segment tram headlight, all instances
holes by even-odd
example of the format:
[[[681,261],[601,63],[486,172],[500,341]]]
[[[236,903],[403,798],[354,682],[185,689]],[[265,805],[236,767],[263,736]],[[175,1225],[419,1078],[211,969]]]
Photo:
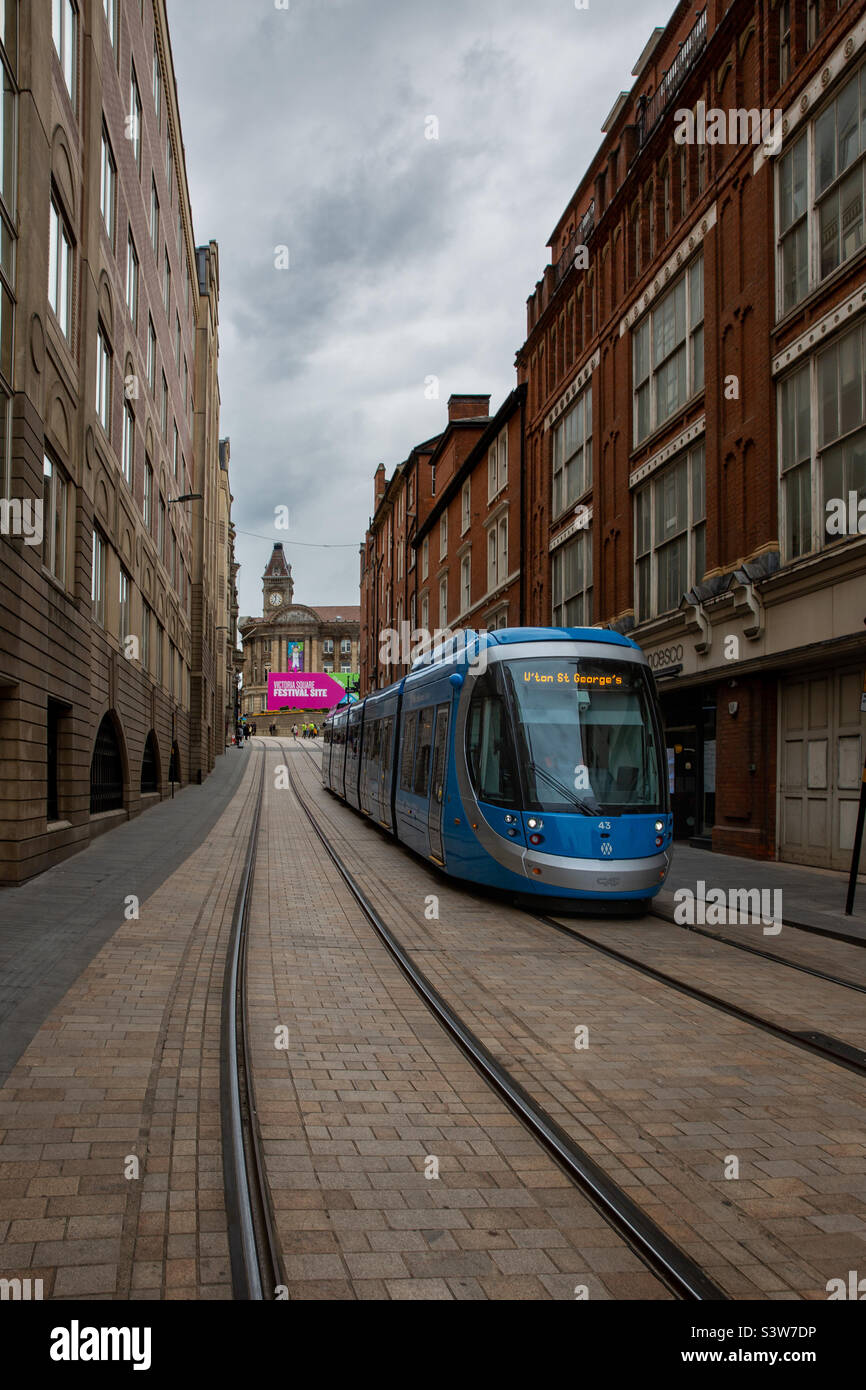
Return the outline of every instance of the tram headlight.
[[[543,820],[532,817],[527,820],[527,825],[530,830],[541,830],[543,827]]]
[[[663,832],[664,828],[664,824],[661,820],[657,820],[655,824],[655,828],[656,832]]]
[[[516,823],[517,819],[516,815],[510,814],[506,814],[504,818],[505,819],[505,823],[511,825]]]

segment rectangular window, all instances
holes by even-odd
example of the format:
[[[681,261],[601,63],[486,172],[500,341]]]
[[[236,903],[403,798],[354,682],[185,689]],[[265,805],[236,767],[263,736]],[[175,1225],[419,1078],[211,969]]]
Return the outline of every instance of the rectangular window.
[[[471,557],[468,555],[464,555],[461,561],[461,612],[467,612],[471,605]]]
[[[447,511],[442,513],[440,521],[440,560],[445,558],[447,554],[448,542],[448,516]]]
[[[156,395],[156,330],[153,325],[153,320],[148,313],[147,320],[147,383],[150,388],[151,395]]]
[[[72,257],[72,245],[65,221],[56,201],[52,196],[50,207],[49,284],[49,302],[64,336],[69,340],[71,331]]]
[[[660,471],[634,494],[635,538],[635,600],[638,622],[678,607],[684,593],[703,578],[705,567],[705,473],[704,448],[701,444]]]
[[[434,707],[430,706],[420,711],[418,717],[418,727],[413,778],[413,790],[415,795],[426,797],[429,791],[429,783],[430,761],[433,737]]]
[[[152,176],[151,200],[150,213],[150,226],[151,238],[154,254],[158,256],[159,248],[159,230],[160,208],[158,195],[154,176]]]
[[[67,537],[69,488],[64,475],[58,466],[46,455],[43,466],[43,565],[65,587],[67,576]]]
[[[170,315],[171,295],[171,271],[168,250],[166,246],[164,261],[164,275],[163,288],[165,309],[167,317]]]
[[[126,301],[128,310],[133,327],[137,329],[138,313],[139,261],[132,234],[131,228],[128,235],[126,278]]]
[[[441,580],[439,588],[440,616],[440,621],[439,625],[443,628],[447,627],[448,593],[447,575]]]
[[[168,438],[168,421],[169,415],[168,402],[169,398],[168,393],[168,384],[164,371],[161,375],[161,430],[163,439],[167,444]]]
[[[421,574],[422,581],[428,579],[429,567],[429,537],[425,537],[422,543],[422,551]]]
[[[52,31],[54,44],[69,94],[74,106],[76,99],[77,61],[77,28],[78,14],[75,5],[69,0],[52,0]]]
[[[553,433],[553,518],[557,517],[592,486],[592,387],[589,383],[565,417],[556,426]]]
[[[141,661],[142,668],[149,673],[151,669],[151,637],[152,615],[151,611],[147,604],[143,602],[142,607]]]
[[[130,78],[130,95],[126,134],[131,143],[136,166],[140,174],[141,168],[141,149],[142,107],[140,91],[135,71],[134,65],[131,65]]]
[[[789,78],[791,69],[791,35],[790,0],[781,0],[778,19],[779,29],[779,85],[783,86]]]
[[[421,599],[421,627],[425,632],[429,631],[429,596],[425,593]]]
[[[815,44],[817,40],[819,27],[819,0],[807,0],[806,13],[806,46],[807,50],[811,49]]]
[[[134,443],[135,419],[130,402],[125,402],[123,420],[122,459],[122,469],[125,480],[131,489],[133,485],[134,471]]]
[[[160,560],[164,562],[165,554],[166,509],[166,504],[164,498],[160,495],[158,504],[157,531],[157,549]]]
[[[106,545],[99,531],[94,527],[93,535],[91,596],[94,621],[104,628],[105,622],[105,587],[106,565]]]
[[[802,299],[808,290],[807,143],[807,138],[804,134],[779,162],[777,189],[777,223],[779,231],[777,242],[777,273],[781,288],[781,312],[785,313]]]
[[[415,743],[418,714],[414,712],[408,715],[404,729],[401,759],[401,777],[400,781],[401,789],[405,791],[411,791],[413,784]]]
[[[173,471],[175,480],[180,480],[181,476],[180,471],[180,455],[179,434],[176,421],[173,427]]]
[[[351,656],[351,639],[341,639],[340,652],[342,656]]]
[[[587,527],[551,554],[552,622],[554,626],[571,627],[583,627],[592,625],[593,574],[592,569],[592,531]]]
[[[464,534],[469,529],[471,522],[471,492],[470,481],[467,479],[463,486],[462,492],[461,511],[461,534]]]
[[[103,0],[103,4],[106,22],[110,41],[113,48],[117,51],[119,30],[118,23],[118,0]]]
[[[162,84],[159,54],[157,46],[155,41],[154,45],[153,62],[153,97],[156,116],[157,128],[159,129],[161,124],[162,104]]]
[[[777,311],[781,317],[862,249],[866,236],[864,217],[864,180],[866,176],[866,65],[862,65],[809,125],[798,141],[778,162],[776,191],[777,261]]]
[[[703,277],[703,258],[702,254],[656,304],[632,332],[633,362],[634,442],[638,444],[679,410],[704,384],[703,333],[704,296]]]
[[[153,516],[153,492],[154,476],[151,462],[147,457],[145,463],[143,501],[143,520],[147,531],[151,533]]]
[[[131,584],[130,577],[121,566],[119,573],[119,588],[118,592],[119,604],[119,623],[118,634],[121,645],[125,644],[127,638],[130,634],[130,621],[131,617],[130,608]]]
[[[170,132],[167,132],[166,141],[166,173],[170,202],[173,198],[174,180],[174,158]]]
[[[163,626],[157,622],[156,627],[156,668],[155,675],[156,681],[159,685],[163,685],[164,671],[164,652],[165,632]]]
[[[334,652],[334,643],[332,639],[326,639],[323,644],[323,651],[325,655],[331,656]]]
[[[859,327],[841,337],[781,382],[778,389],[779,447],[784,548],[784,559],[789,561],[859,534],[861,508],[866,497],[866,328]],[[817,411],[813,411],[811,401],[817,401]]]
[[[116,193],[116,163],[106,129],[103,125],[101,152],[101,198],[100,203],[103,220],[110,240],[114,244]]]
[[[99,323],[97,334],[96,393],[96,414],[106,434],[110,438],[112,373],[112,352],[103,328]]]

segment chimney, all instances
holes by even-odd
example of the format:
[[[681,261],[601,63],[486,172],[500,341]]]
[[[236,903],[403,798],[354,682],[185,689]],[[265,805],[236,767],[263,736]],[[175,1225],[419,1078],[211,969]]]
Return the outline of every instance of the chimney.
[[[386,491],[386,476],[384,463],[379,463],[374,478],[374,513],[378,508],[379,504]]]
[[[448,402],[448,417],[449,423],[459,420],[468,419],[487,418],[489,414],[490,395],[452,395]]]

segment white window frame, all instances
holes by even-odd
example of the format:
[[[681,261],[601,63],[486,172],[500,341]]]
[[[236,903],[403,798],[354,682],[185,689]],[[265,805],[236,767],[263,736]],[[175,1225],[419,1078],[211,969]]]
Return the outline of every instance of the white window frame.
[[[136,166],[140,175],[141,169],[142,141],[142,128],[143,110],[140,89],[134,63],[130,62],[130,93],[127,123],[127,136],[131,143]]]
[[[447,627],[448,593],[448,580],[446,575],[440,580],[439,589],[439,601],[440,621],[439,626],[443,629]]]
[[[448,514],[446,508],[441,515],[439,528],[440,534],[440,553],[439,557],[441,561],[446,558],[448,549]]]
[[[863,379],[866,368],[866,322],[861,321],[822,346],[777,382],[777,431],[780,537],[782,561],[787,564],[829,549],[848,537],[828,534],[826,505],[833,495],[826,477],[827,456],[862,438],[866,441],[866,384]],[[860,421],[838,422],[836,432],[822,445],[822,418],[826,396],[822,376],[833,362],[837,388],[834,398],[834,414],[841,417],[844,397],[840,372],[843,368],[847,344],[852,344],[859,334],[859,368],[849,375],[848,394],[854,381],[860,380]],[[809,501],[809,546],[795,550],[791,545],[789,531],[792,519],[789,490],[798,474]],[[786,395],[799,383],[802,405],[808,405],[808,437],[803,439],[796,407],[791,418],[792,431],[787,429]],[[843,477],[839,497],[847,509],[850,491],[857,491],[858,504],[866,495],[866,488],[859,490],[852,487],[853,479]]]
[[[72,307],[73,253],[72,240],[62,211],[56,197],[52,194],[50,202],[49,292],[49,303],[64,337],[69,341],[71,337]]]
[[[461,613],[467,613],[472,606],[471,591],[471,552],[468,552],[461,557],[460,582],[460,591]]]
[[[592,625],[593,607],[593,543],[591,526],[579,531],[551,553],[551,601],[552,625],[564,627],[588,627]],[[575,552],[577,557],[575,581],[566,593],[567,569],[567,556]],[[580,603],[581,621],[571,621],[567,608],[576,601]]]
[[[77,90],[78,62],[77,48],[79,16],[77,6],[70,0],[52,0],[52,35],[56,52],[71,101],[76,106]]]
[[[659,297],[632,330],[633,443],[636,448],[683,409],[694,396],[704,388],[704,261],[702,250],[689,263],[664,294]],[[664,373],[675,364],[681,352],[684,356],[683,396],[661,416],[658,406],[658,390]],[[657,358],[656,326],[669,305],[674,306],[674,331],[676,335],[676,295],[683,288],[683,337],[674,337],[671,347],[663,342]],[[641,394],[647,391],[648,409],[645,428],[641,429]],[[643,340],[645,346],[642,354],[639,347]]]
[[[467,478],[463,485],[461,496],[461,535],[465,534],[469,529],[471,525],[471,480]]]
[[[847,72],[818,110],[810,115],[803,129],[776,160],[775,188],[776,282],[776,321],[796,310],[805,299],[843,269],[866,243],[866,211],[863,204],[866,187],[866,61],[862,61],[853,73]],[[845,185],[850,183],[855,189],[853,207],[859,186],[860,220],[853,225],[859,229],[859,242],[843,257],[841,218],[837,203],[836,234],[840,259],[824,273],[821,264],[822,245],[821,212],[834,198],[841,199]],[[859,149],[840,174],[838,118],[841,98],[853,83],[859,103],[853,129],[857,133]],[[819,126],[829,126],[831,113],[833,117],[834,173],[820,193],[818,187]],[[785,304],[785,244],[793,243],[795,234],[799,239],[797,288],[792,299]],[[805,166],[804,206],[799,209],[793,200],[793,178],[794,156],[798,151],[801,164]],[[785,203],[791,203],[787,215],[791,220],[783,227],[782,216]]]
[[[636,622],[641,623],[674,610],[684,592],[702,580],[706,559],[706,481],[705,440],[701,441],[691,448],[681,452],[654,473],[633,494],[634,605]],[[659,570],[659,555],[682,536],[686,537],[685,584],[670,607],[661,608],[658,596]],[[686,521],[678,530],[662,536],[657,535],[659,507],[656,502],[657,490],[669,487],[679,467],[684,467],[686,479]],[[644,548],[639,534],[641,509],[645,498],[649,498],[649,546]],[[641,602],[641,568],[647,561],[648,591],[647,612]]]
[[[106,333],[100,321],[97,330],[96,389],[96,398],[95,405],[97,416],[107,437],[111,436],[112,371],[113,361],[113,353]]]
[[[151,314],[148,318],[148,333],[147,366],[148,382],[151,393],[155,400],[156,394],[157,337],[155,327]]]
[[[139,284],[140,264],[134,241],[131,226],[128,233],[126,276],[126,303],[132,325],[136,329],[138,320]]]
[[[70,484],[64,472],[49,455],[45,454],[43,460],[43,539],[42,564],[64,588],[67,582],[67,563]]]
[[[421,570],[421,577],[422,581],[426,581],[429,574],[429,536],[425,536],[422,543]]]
[[[158,256],[159,246],[160,206],[158,192],[155,180],[155,176],[152,172],[152,178],[150,212],[150,230],[151,242],[155,256]]]
[[[121,458],[123,475],[129,487],[133,488],[134,474],[134,452],[135,418],[131,403],[125,400],[123,414],[123,432]]]
[[[100,207],[104,223],[110,242],[114,246],[115,234],[117,176],[117,167],[107,130],[103,123],[101,151],[101,176]]]
[[[94,527],[93,531],[92,552],[92,563],[91,596],[93,618],[101,627],[105,628],[105,588],[107,561],[107,544],[98,528]]]
[[[552,442],[552,518],[555,519],[571,507],[593,487],[593,412],[592,381],[590,380],[574,401],[569,410],[554,427]],[[570,452],[566,455],[565,451],[569,446],[569,432],[575,430]]]

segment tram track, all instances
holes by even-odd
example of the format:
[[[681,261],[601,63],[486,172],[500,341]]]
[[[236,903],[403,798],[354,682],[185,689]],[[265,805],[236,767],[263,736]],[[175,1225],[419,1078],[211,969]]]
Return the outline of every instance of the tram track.
[[[763,950],[746,942],[740,942],[731,937],[695,925],[679,923],[652,906],[649,911],[652,916],[668,925],[768,961],[805,974],[829,984],[853,991],[866,994],[866,984],[819,969],[802,961],[797,961],[772,951]],[[310,760],[319,776],[321,770],[310,750],[299,740],[298,746]],[[833,936],[844,944],[866,948],[866,941]],[[783,923],[792,930],[807,930],[791,924]],[[705,1002],[713,1002],[709,995]],[[559,924],[563,929],[566,924]]]
[[[285,1283],[272,1203],[263,1156],[251,1060],[247,996],[247,962],[248,928],[265,783],[267,752],[263,750],[258,789],[242,874],[234,909],[223,983],[220,1072],[220,1106],[225,1196],[233,1298],[245,1301],[267,1301],[275,1299],[277,1287]]]
[[[350,869],[301,791],[297,777],[287,760],[288,779],[297,802],[334,867],[399,968],[458,1047],[538,1143],[551,1155],[568,1177],[657,1278],[679,1299],[701,1301],[727,1300],[728,1295],[662,1230],[526,1090],[478,1038],[419,968],[385,921]],[[310,750],[304,750],[316,766]],[[286,748],[279,744],[283,756]]]

